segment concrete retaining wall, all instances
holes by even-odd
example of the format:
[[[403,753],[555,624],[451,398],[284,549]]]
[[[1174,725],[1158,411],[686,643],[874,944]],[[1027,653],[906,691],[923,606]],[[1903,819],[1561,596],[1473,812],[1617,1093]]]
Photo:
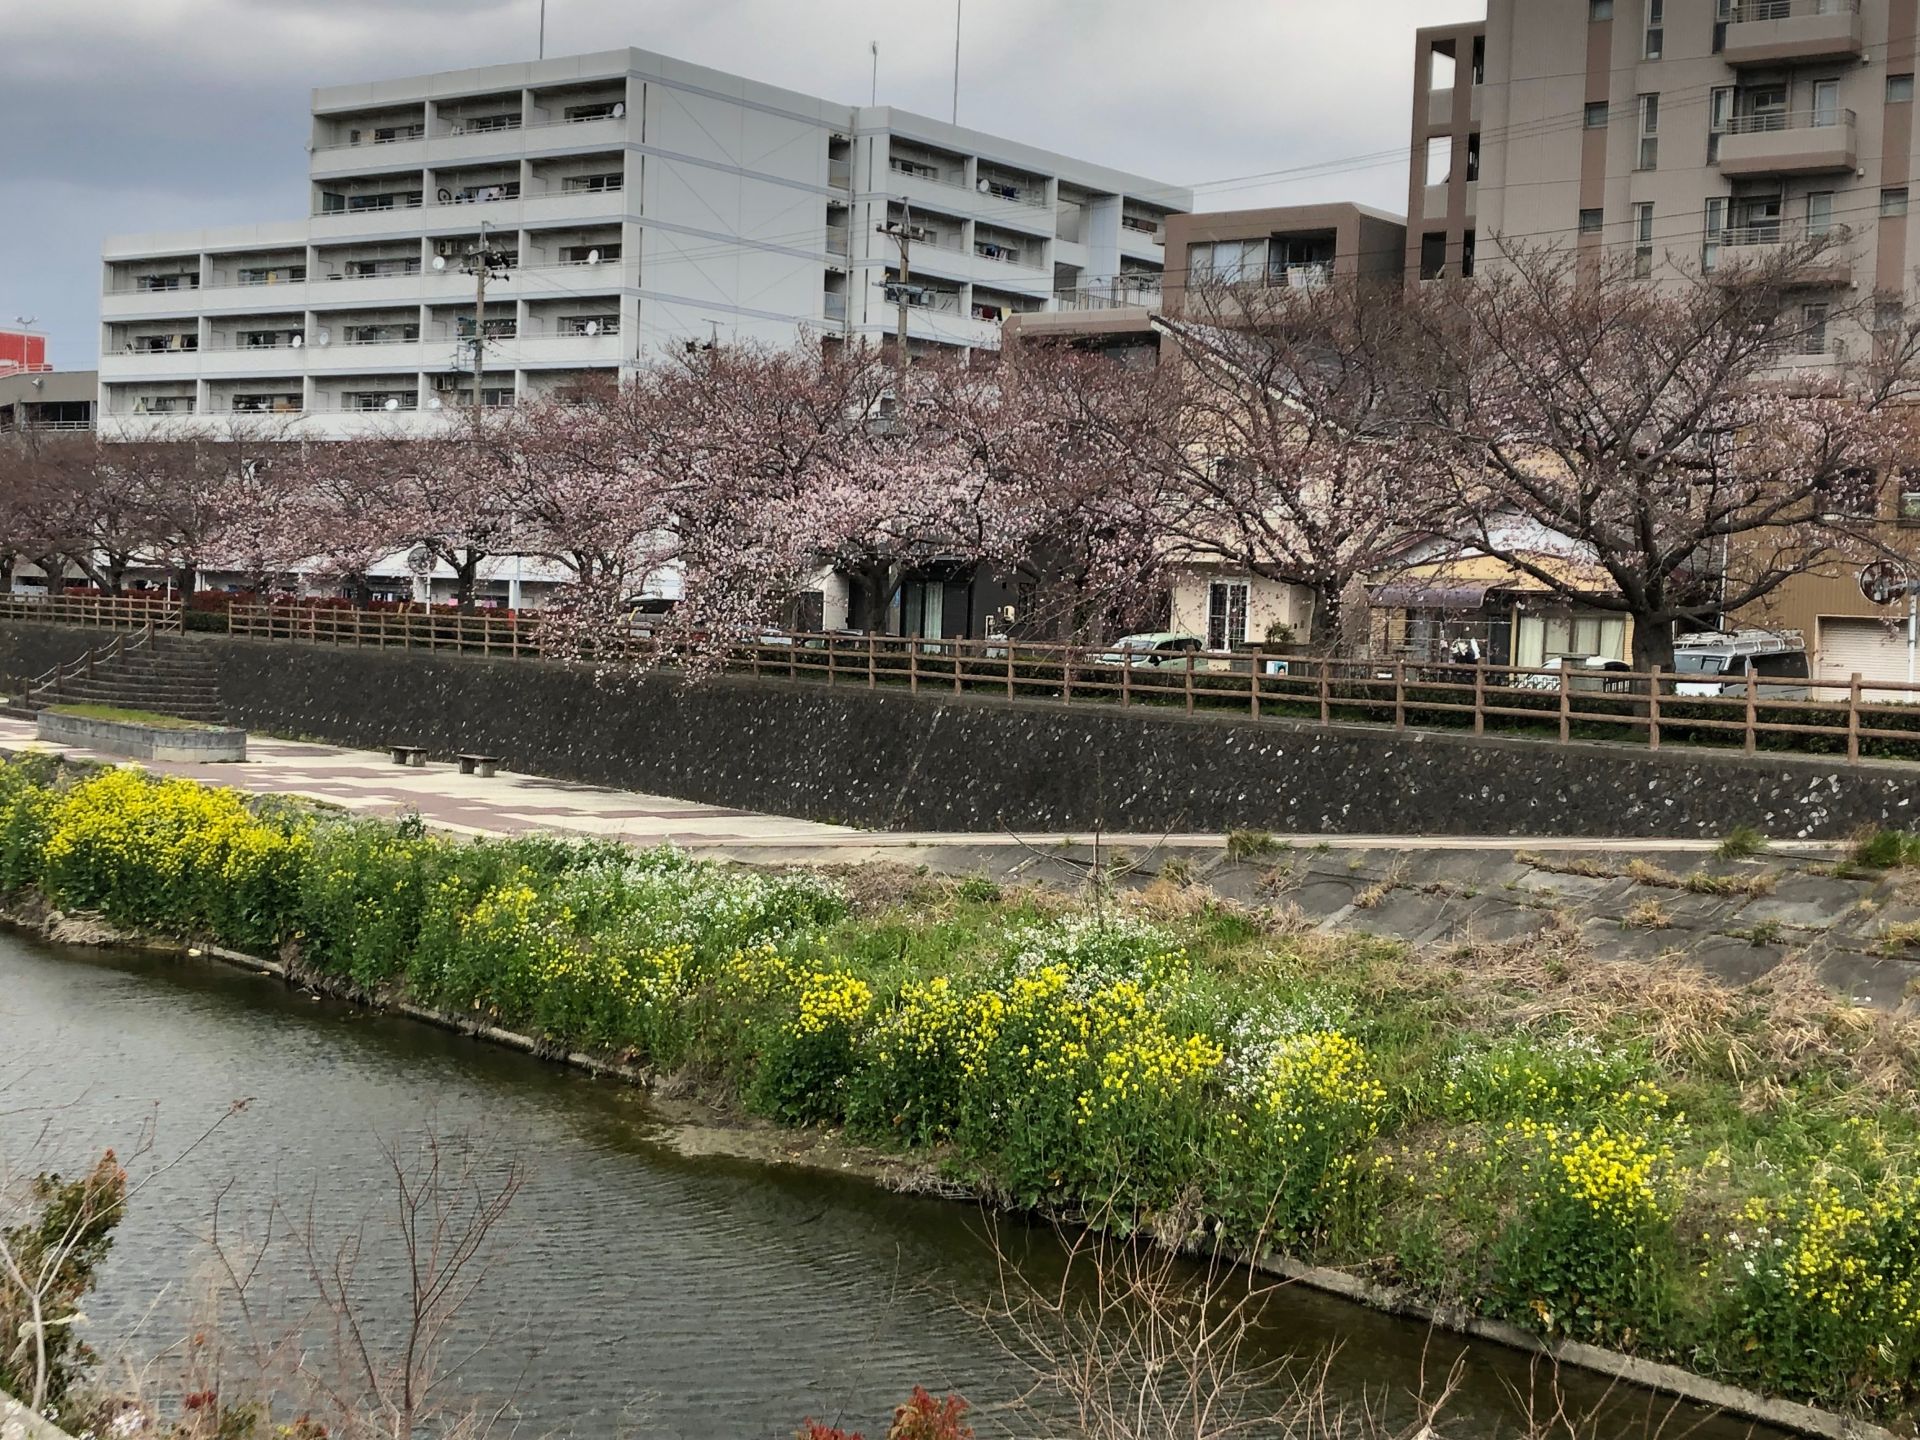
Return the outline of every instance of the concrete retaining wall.
[[[224,713],[250,730],[373,748],[396,742],[422,744],[437,754],[489,752],[521,772],[876,828],[976,831],[1005,827],[1143,832],[1261,828],[1283,833],[1704,838],[1747,823],[1776,838],[1841,838],[1868,824],[1920,829],[1920,766],[1732,754],[1410,732],[1087,706],[933,696],[727,677],[691,683],[667,674],[599,676],[589,668],[394,650],[319,647],[190,635],[167,642],[205,647],[218,672]],[[46,653],[55,638],[15,633],[59,628],[0,624],[0,673],[9,654]]]
[[[175,728],[65,714],[50,710],[37,714],[38,738],[59,744],[70,745],[135,759],[179,763],[239,763],[246,759],[246,730],[235,728]]]

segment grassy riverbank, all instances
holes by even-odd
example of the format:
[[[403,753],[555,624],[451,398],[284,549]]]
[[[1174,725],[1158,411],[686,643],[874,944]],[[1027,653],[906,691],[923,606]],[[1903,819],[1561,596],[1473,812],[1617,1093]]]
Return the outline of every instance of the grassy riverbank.
[[[473,1015],[563,1044],[621,1055],[787,1123],[843,1125],[858,1140],[921,1157],[930,1171],[1020,1205],[1122,1216],[1166,1238],[1258,1242],[1535,1329],[1676,1362],[1718,1378],[1888,1417],[1912,1410],[1920,1390],[1920,1027],[1839,1001],[1790,964],[1747,991],[1722,990],[1675,967],[1593,962],[1570,925],[1520,943],[1417,955],[1396,944],[1293,934],[1282,916],[1234,912],[1169,882],[1121,907],[960,882],[772,877],[719,870],[675,854],[537,839],[469,844],[119,770],[65,780],[25,762],[0,768],[0,885],[130,926],[286,956],[338,986]]]

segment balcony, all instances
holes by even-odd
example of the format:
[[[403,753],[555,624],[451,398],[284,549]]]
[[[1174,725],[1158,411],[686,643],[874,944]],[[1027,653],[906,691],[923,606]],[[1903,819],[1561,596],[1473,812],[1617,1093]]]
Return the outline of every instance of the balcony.
[[[1728,227],[1721,233],[1716,278],[1722,284],[1736,284],[1745,278],[1765,276],[1771,280],[1788,257],[1798,256],[1782,280],[1791,286],[1821,288],[1851,285],[1853,277],[1853,260],[1850,248],[1851,232],[1846,226],[1832,225],[1814,235],[1801,223],[1775,220]]]
[[[526,334],[504,343],[502,348],[511,354],[513,362],[524,365],[615,366],[621,363],[623,355],[621,338],[616,329],[615,333],[560,333]]]
[[[1734,5],[1726,30],[1723,57],[1731,66],[1776,65],[1792,62],[1842,58],[1864,59],[1866,51],[1860,0],[1744,0]]]
[[[1854,170],[1857,166],[1856,116],[1852,110],[1772,111],[1731,117],[1719,141],[1719,169],[1727,176],[1809,174]]]

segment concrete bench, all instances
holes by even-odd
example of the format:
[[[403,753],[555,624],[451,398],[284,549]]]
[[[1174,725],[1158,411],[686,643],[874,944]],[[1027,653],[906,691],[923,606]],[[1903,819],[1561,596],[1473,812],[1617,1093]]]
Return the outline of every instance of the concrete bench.
[[[478,754],[464,753],[456,756],[459,773],[476,775],[481,778],[489,778],[495,776],[501,757]]]
[[[428,753],[425,747],[397,744],[388,746],[394,764],[416,768],[424,768]]]

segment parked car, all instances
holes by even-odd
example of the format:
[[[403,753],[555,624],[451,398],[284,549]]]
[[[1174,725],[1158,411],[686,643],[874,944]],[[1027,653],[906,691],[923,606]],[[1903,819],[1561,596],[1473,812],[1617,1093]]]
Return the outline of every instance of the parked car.
[[[1089,657],[1094,664],[1138,668],[1158,668],[1170,666],[1184,670],[1189,655],[1199,655],[1205,648],[1200,637],[1174,632],[1150,632],[1122,637],[1108,648]],[[1199,671],[1208,668],[1205,661],[1195,661],[1194,668]]]
[[[1569,688],[1577,692],[1628,693],[1632,687],[1630,681],[1617,677],[1631,672],[1631,668],[1626,662],[1602,656],[1567,657],[1572,674]],[[1561,687],[1558,669],[1521,675],[1513,681],[1514,688],[1557,693]]]
[[[1699,676],[1698,680],[1682,680],[1675,685],[1675,694],[1696,697],[1745,695],[1749,673],[1753,674],[1756,693],[1768,699],[1806,699],[1810,693],[1810,668],[1802,634],[1798,631],[1747,630],[1682,636],[1675,644],[1675,670],[1684,675]]]

